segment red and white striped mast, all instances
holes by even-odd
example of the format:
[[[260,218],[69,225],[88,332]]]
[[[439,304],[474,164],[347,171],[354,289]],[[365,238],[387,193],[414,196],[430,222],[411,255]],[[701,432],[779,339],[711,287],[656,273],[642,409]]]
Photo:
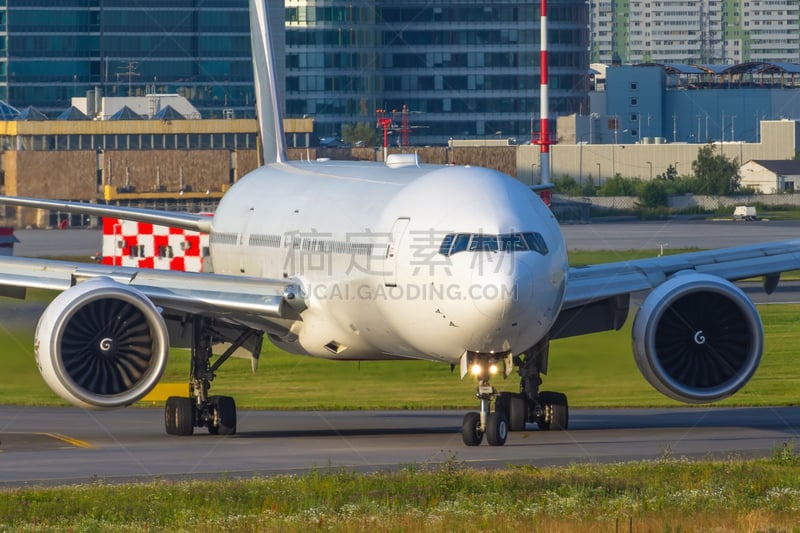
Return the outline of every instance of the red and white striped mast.
[[[540,146],[540,163],[541,185],[551,184],[550,173],[550,145],[555,143],[551,140],[550,132],[549,113],[548,56],[547,0],[541,0],[540,27],[540,133],[538,141],[533,141]],[[543,200],[549,205],[550,189],[544,189],[542,193]]]

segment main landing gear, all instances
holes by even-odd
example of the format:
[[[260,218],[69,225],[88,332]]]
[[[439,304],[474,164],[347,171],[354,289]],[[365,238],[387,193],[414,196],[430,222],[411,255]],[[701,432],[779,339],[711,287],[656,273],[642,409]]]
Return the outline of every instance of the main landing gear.
[[[260,333],[246,329],[212,365],[212,346],[214,338],[225,338],[215,331],[210,320],[202,317],[195,317],[192,327],[191,372],[189,388],[189,397],[168,397],[165,409],[165,426],[167,434],[183,436],[192,435],[195,427],[205,427],[212,435],[232,435],[236,433],[237,418],[235,401],[231,396],[209,396],[208,392],[218,369],[238,348],[251,341]]]
[[[568,426],[569,410],[566,396],[561,393],[539,390],[542,374],[546,374],[549,349],[549,339],[544,339],[520,356],[513,358],[513,364],[518,367],[518,373],[521,377],[520,393],[498,392],[490,383],[491,376],[497,373],[499,360],[496,356],[488,354],[475,354],[471,360],[471,371],[478,379],[477,396],[481,404],[480,412],[470,412],[465,415],[462,426],[462,439],[467,446],[479,446],[485,434],[488,444],[495,446],[504,445],[509,431],[523,431],[527,423],[536,423],[541,430],[566,430]]]

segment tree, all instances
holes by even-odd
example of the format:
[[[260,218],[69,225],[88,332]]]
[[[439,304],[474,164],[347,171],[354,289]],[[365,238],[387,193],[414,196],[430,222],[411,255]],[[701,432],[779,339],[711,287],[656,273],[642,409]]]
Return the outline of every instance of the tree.
[[[618,174],[610,178],[606,179],[602,186],[598,192],[598,196],[634,196],[637,194],[637,190],[640,186],[641,180],[637,178],[624,178]]]
[[[361,122],[356,124],[344,125],[342,128],[342,139],[347,144],[354,145],[361,142],[364,146],[374,146],[379,144],[379,136],[376,128],[370,123]]]
[[[645,181],[641,185],[639,195],[639,206],[651,209],[668,206],[668,201],[669,195],[667,190],[666,181],[662,180]]]
[[[738,191],[740,184],[739,166],[736,159],[730,160],[722,154],[715,154],[713,145],[707,145],[699,149],[697,157],[692,164],[692,169],[695,175],[696,183],[695,193],[710,195],[728,195]]]
[[[670,164],[668,166],[663,174],[658,174],[657,179],[673,182],[678,179],[678,174],[677,169],[674,165]]]
[[[595,194],[594,186],[591,184],[591,180],[584,183],[578,183],[573,177],[565,175],[559,178],[558,177],[553,180],[554,186],[555,186],[554,191],[558,193],[570,196],[594,196]]]

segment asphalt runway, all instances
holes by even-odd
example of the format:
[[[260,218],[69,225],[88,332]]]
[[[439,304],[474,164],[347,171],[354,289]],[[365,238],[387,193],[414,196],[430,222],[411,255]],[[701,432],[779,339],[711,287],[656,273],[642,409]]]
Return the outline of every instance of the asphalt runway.
[[[14,232],[19,242],[14,245],[14,255],[29,257],[76,257],[87,258],[99,253],[102,248],[102,231],[98,229],[66,229],[62,230],[19,229]]]
[[[198,434],[193,437],[172,437],[164,434],[162,410],[136,408],[110,412],[95,412],[69,408],[1,407],[0,412],[0,486],[79,483],[100,480],[113,482],[160,478],[182,478],[267,475],[300,473],[313,469],[342,468],[357,471],[393,470],[406,465],[433,465],[454,460],[476,467],[501,468],[511,465],[560,465],[578,462],[612,462],[669,457],[708,458],[768,456],[799,437],[800,408],[711,408],[572,410],[569,432],[543,432],[529,425],[527,431],[511,433],[504,447],[464,447],[460,432],[462,411],[376,411],[338,412],[240,411],[239,434],[227,437]]]
[[[589,224],[565,224],[560,227],[570,250],[611,250],[652,249],[655,255],[663,247],[675,249],[693,248],[706,249],[751,244],[759,242],[798,239],[800,235],[800,221],[772,221],[734,222],[730,220],[692,220],[673,219],[663,221],[641,222],[622,221],[616,222],[597,222]],[[89,257],[101,250],[102,232],[98,229],[41,230],[23,229],[14,232],[20,242],[15,246],[15,255],[34,257],[68,257],[72,256]]]
[[[671,220],[644,222],[600,222],[585,224],[562,225],[561,229],[569,250],[643,250],[652,249],[655,256],[663,247],[667,249],[710,249],[751,244],[762,242],[800,239],[800,221],[759,221],[747,222],[727,220],[695,220],[669,219]]]

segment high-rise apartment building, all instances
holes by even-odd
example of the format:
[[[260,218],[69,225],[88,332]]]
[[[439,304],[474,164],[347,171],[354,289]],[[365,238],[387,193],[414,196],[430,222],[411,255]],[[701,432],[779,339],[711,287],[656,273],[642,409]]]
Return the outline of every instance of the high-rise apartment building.
[[[800,62],[800,0],[771,0],[766,2],[737,0],[596,0],[591,3],[592,25],[592,62],[610,63],[616,58],[625,63],[742,63],[752,61],[779,62]]]
[[[360,122],[375,123],[377,109],[397,110],[396,120],[416,144],[444,143],[451,137],[527,139],[538,130],[540,69],[539,4],[514,1],[436,0],[368,1],[364,0],[269,0],[286,117],[314,117],[319,136],[339,134],[343,125]],[[105,96],[143,95],[153,91],[179,93],[189,99],[205,117],[252,116],[254,108],[247,0],[0,0],[0,99],[18,107],[33,106],[52,115],[69,107],[72,96],[83,96],[97,88]],[[549,0],[549,11],[551,116],[586,111],[589,33],[589,6],[581,0]]]

